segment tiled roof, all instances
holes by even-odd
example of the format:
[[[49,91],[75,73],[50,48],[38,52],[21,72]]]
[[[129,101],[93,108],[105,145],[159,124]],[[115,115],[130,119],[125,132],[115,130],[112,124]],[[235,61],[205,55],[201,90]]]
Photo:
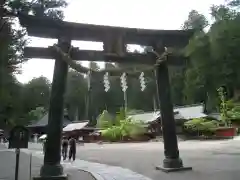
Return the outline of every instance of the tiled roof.
[[[145,113],[137,114],[129,116],[131,118],[138,121],[142,121],[146,123],[151,122],[155,120],[159,117],[159,112],[149,112]]]
[[[69,124],[64,128],[63,129],[64,132],[68,132],[76,130],[80,130],[84,128],[89,122],[90,121],[82,121],[84,122],[71,123]]]
[[[200,105],[186,106],[174,108],[174,112],[178,112],[181,117],[183,117],[180,119],[190,119],[197,118],[206,117],[207,115],[203,113],[204,109],[204,107],[201,103]]]
[[[204,108],[202,104],[196,104],[192,105],[176,107],[174,109],[175,115],[174,113],[175,120],[186,119],[186,120],[189,119],[197,118],[206,117],[207,115],[203,113]],[[149,112],[138,114],[133,115],[129,116],[135,120],[137,120],[142,121],[146,123],[151,122],[155,120],[159,117],[161,116],[159,111],[156,112]]]

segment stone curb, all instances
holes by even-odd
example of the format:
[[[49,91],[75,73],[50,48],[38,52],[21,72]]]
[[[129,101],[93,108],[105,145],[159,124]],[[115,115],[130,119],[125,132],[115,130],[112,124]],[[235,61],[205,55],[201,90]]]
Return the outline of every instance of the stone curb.
[[[125,168],[114,166],[109,166],[109,165],[92,162],[76,159],[75,162],[70,163],[68,162],[63,162],[62,165],[66,168],[74,168],[88,172],[92,174],[95,179],[100,180],[130,180],[128,179],[135,180],[151,180],[151,179],[142,175]],[[34,156],[39,157],[43,157],[43,156],[42,152],[36,151],[33,152],[25,149],[26,153],[32,153],[33,155]]]

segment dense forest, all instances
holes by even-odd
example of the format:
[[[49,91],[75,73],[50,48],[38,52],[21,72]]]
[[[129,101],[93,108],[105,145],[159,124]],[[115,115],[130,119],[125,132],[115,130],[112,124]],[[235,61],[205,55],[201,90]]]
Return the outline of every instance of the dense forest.
[[[169,67],[170,73],[172,100],[175,106],[197,103],[205,103],[207,111],[218,111],[217,107],[219,102],[217,91],[218,87],[225,87],[228,99],[238,100],[240,93],[240,71],[238,71],[240,54],[240,15],[239,11],[240,5],[240,0],[231,0],[227,4],[209,7],[211,10],[211,16],[214,21],[210,24],[204,15],[194,10],[190,11],[188,17],[181,27],[183,29],[195,29],[195,34],[190,40],[188,46],[183,51],[188,60],[186,68]],[[0,101],[0,129],[7,125],[20,124],[27,124],[38,119],[48,110],[51,84],[45,77],[40,77],[33,79],[26,84],[19,83],[14,75],[21,72],[20,64],[28,60],[23,57],[23,48],[26,44],[25,31],[14,28],[15,19],[3,12],[3,7],[13,12],[22,11],[27,11],[37,16],[49,16],[53,18],[64,18],[62,10],[68,4],[63,0],[50,0],[44,1],[38,0],[30,2],[23,0],[7,0],[1,1],[0,12]],[[124,106],[124,97],[121,88],[120,78],[110,77],[110,88],[108,92],[104,91],[103,76],[92,76],[91,80],[90,107],[89,111],[93,120],[105,109],[113,113],[119,111],[120,107]],[[158,107],[156,91],[155,77],[153,71],[145,71],[146,90],[141,91],[140,83],[138,77],[132,78],[127,78],[127,101],[128,109],[134,110],[151,111]],[[68,74],[67,89],[65,96],[65,108],[72,119],[82,119],[86,118],[86,100],[88,92],[88,81],[87,76],[70,69]],[[116,68],[123,65],[106,63],[105,68]],[[91,68],[99,69],[98,64],[91,62],[90,64]]]

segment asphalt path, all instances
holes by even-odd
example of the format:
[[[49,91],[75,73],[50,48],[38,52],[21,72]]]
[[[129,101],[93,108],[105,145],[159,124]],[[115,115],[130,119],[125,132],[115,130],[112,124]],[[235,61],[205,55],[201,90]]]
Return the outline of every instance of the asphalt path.
[[[19,164],[18,179],[19,180],[29,180],[33,177],[39,176],[40,170],[41,167],[43,163],[43,159],[35,156],[32,156],[31,161],[31,174],[30,171],[30,154],[29,154],[22,152],[20,154]],[[5,146],[1,144],[0,145],[0,180],[15,180],[15,174],[16,156],[15,151],[11,151],[7,150]],[[87,180],[95,180],[92,176],[92,175],[87,172],[82,171],[76,168],[65,168],[65,172],[69,174],[69,180],[78,180],[82,179]]]
[[[180,172],[176,173],[169,173],[167,174],[155,169],[156,166],[162,165],[162,161],[164,157],[163,142],[136,143],[116,144],[91,144],[79,145],[77,148],[77,158],[79,159],[106,164],[113,166],[118,166],[126,168],[156,180],[161,179],[172,180],[176,179],[181,180],[191,179],[202,180],[210,179],[211,180],[236,180],[240,179],[240,141],[238,138],[234,140],[208,141],[189,141],[179,142],[180,156],[183,160],[184,166],[189,166],[193,167],[193,171]],[[31,144],[30,149],[37,151],[41,151],[41,144]]]

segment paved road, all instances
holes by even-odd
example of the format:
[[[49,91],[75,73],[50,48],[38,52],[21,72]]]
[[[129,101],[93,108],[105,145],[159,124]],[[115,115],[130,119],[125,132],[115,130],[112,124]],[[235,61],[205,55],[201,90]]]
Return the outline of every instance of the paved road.
[[[138,173],[132,171],[128,169],[114,166],[110,166],[105,164],[90,162],[78,159],[77,158],[74,162],[70,161],[63,161],[60,163],[64,166],[65,171],[69,176],[69,180],[79,180],[77,179],[92,180],[94,179],[99,180],[130,180],[128,179],[135,180],[151,180],[151,179]],[[22,149],[20,157],[20,167],[21,165],[19,176],[21,180],[29,179],[29,164],[30,160],[29,155],[32,154],[33,160],[33,176],[39,175],[40,168],[42,164],[43,156],[43,152],[36,149],[40,147],[38,144],[33,144],[29,146],[35,149]],[[4,147],[0,145],[0,159],[4,161],[8,161],[8,164],[1,164],[0,169],[0,179],[13,179],[14,177],[15,155],[13,150],[9,150]]]
[[[39,175],[40,169],[43,163],[43,159],[41,158],[37,158],[36,156],[32,156],[32,166],[31,175],[30,172],[30,155],[24,152],[20,153],[20,158],[19,163],[20,161],[19,168],[19,180],[30,180],[30,177],[34,177]],[[0,144],[0,180],[14,180],[15,174],[15,162],[16,156],[14,151],[12,151],[6,150],[4,146]],[[66,168],[66,166],[65,165],[65,170],[70,176],[69,175],[69,180],[79,180],[79,176],[80,177],[85,180],[95,180],[92,176],[92,175],[87,172],[81,171],[79,169],[70,167],[71,168]]]
[[[179,143],[180,153],[185,166],[193,166],[193,171],[182,172],[178,173],[171,173],[167,174],[157,170],[155,170],[155,166],[162,164],[163,154],[163,144],[160,142],[143,143],[129,144],[106,144],[102,145],[92,144],[86,144],[83,146],[79,146],[77,152],[77,158],[84,160],[106,164],[110,165],[123,167],[144,175],[154,180],[164,179],[175,180],[173,179],[184,180],[189,179],[204,180],[208,179],[213,180],[238,180],[240,177],[240,140],[220,141],[187,141]],[[30,149],[39,150],[41,145],[32,144]]]
[[[159,143],[150,143],[133,145],[128,147],[123,148],[117,147],[104,147],[96,149],[89,150],[88,148],[79,148],[77,157],[81,159],[113,165],[119,166],[123,167],[128,168],[134,171],[142,174],[155,180],[161,179],[171,179],[186,180],[186,174],[189,179],[212,179],[224,180],[228,179],[237,180],[240,178],[240,145],[239,141],[234,142],[220,142],[215,142],[211,143],[205,142],[185,142],[180,145],[181,152],[180,152],[185,166],[191,166],[195,169],[192,172],[176,173],[167,174],[160,171],[155,170],[155,166],[161,165],[163,158],[163,146],[159,145]]]

